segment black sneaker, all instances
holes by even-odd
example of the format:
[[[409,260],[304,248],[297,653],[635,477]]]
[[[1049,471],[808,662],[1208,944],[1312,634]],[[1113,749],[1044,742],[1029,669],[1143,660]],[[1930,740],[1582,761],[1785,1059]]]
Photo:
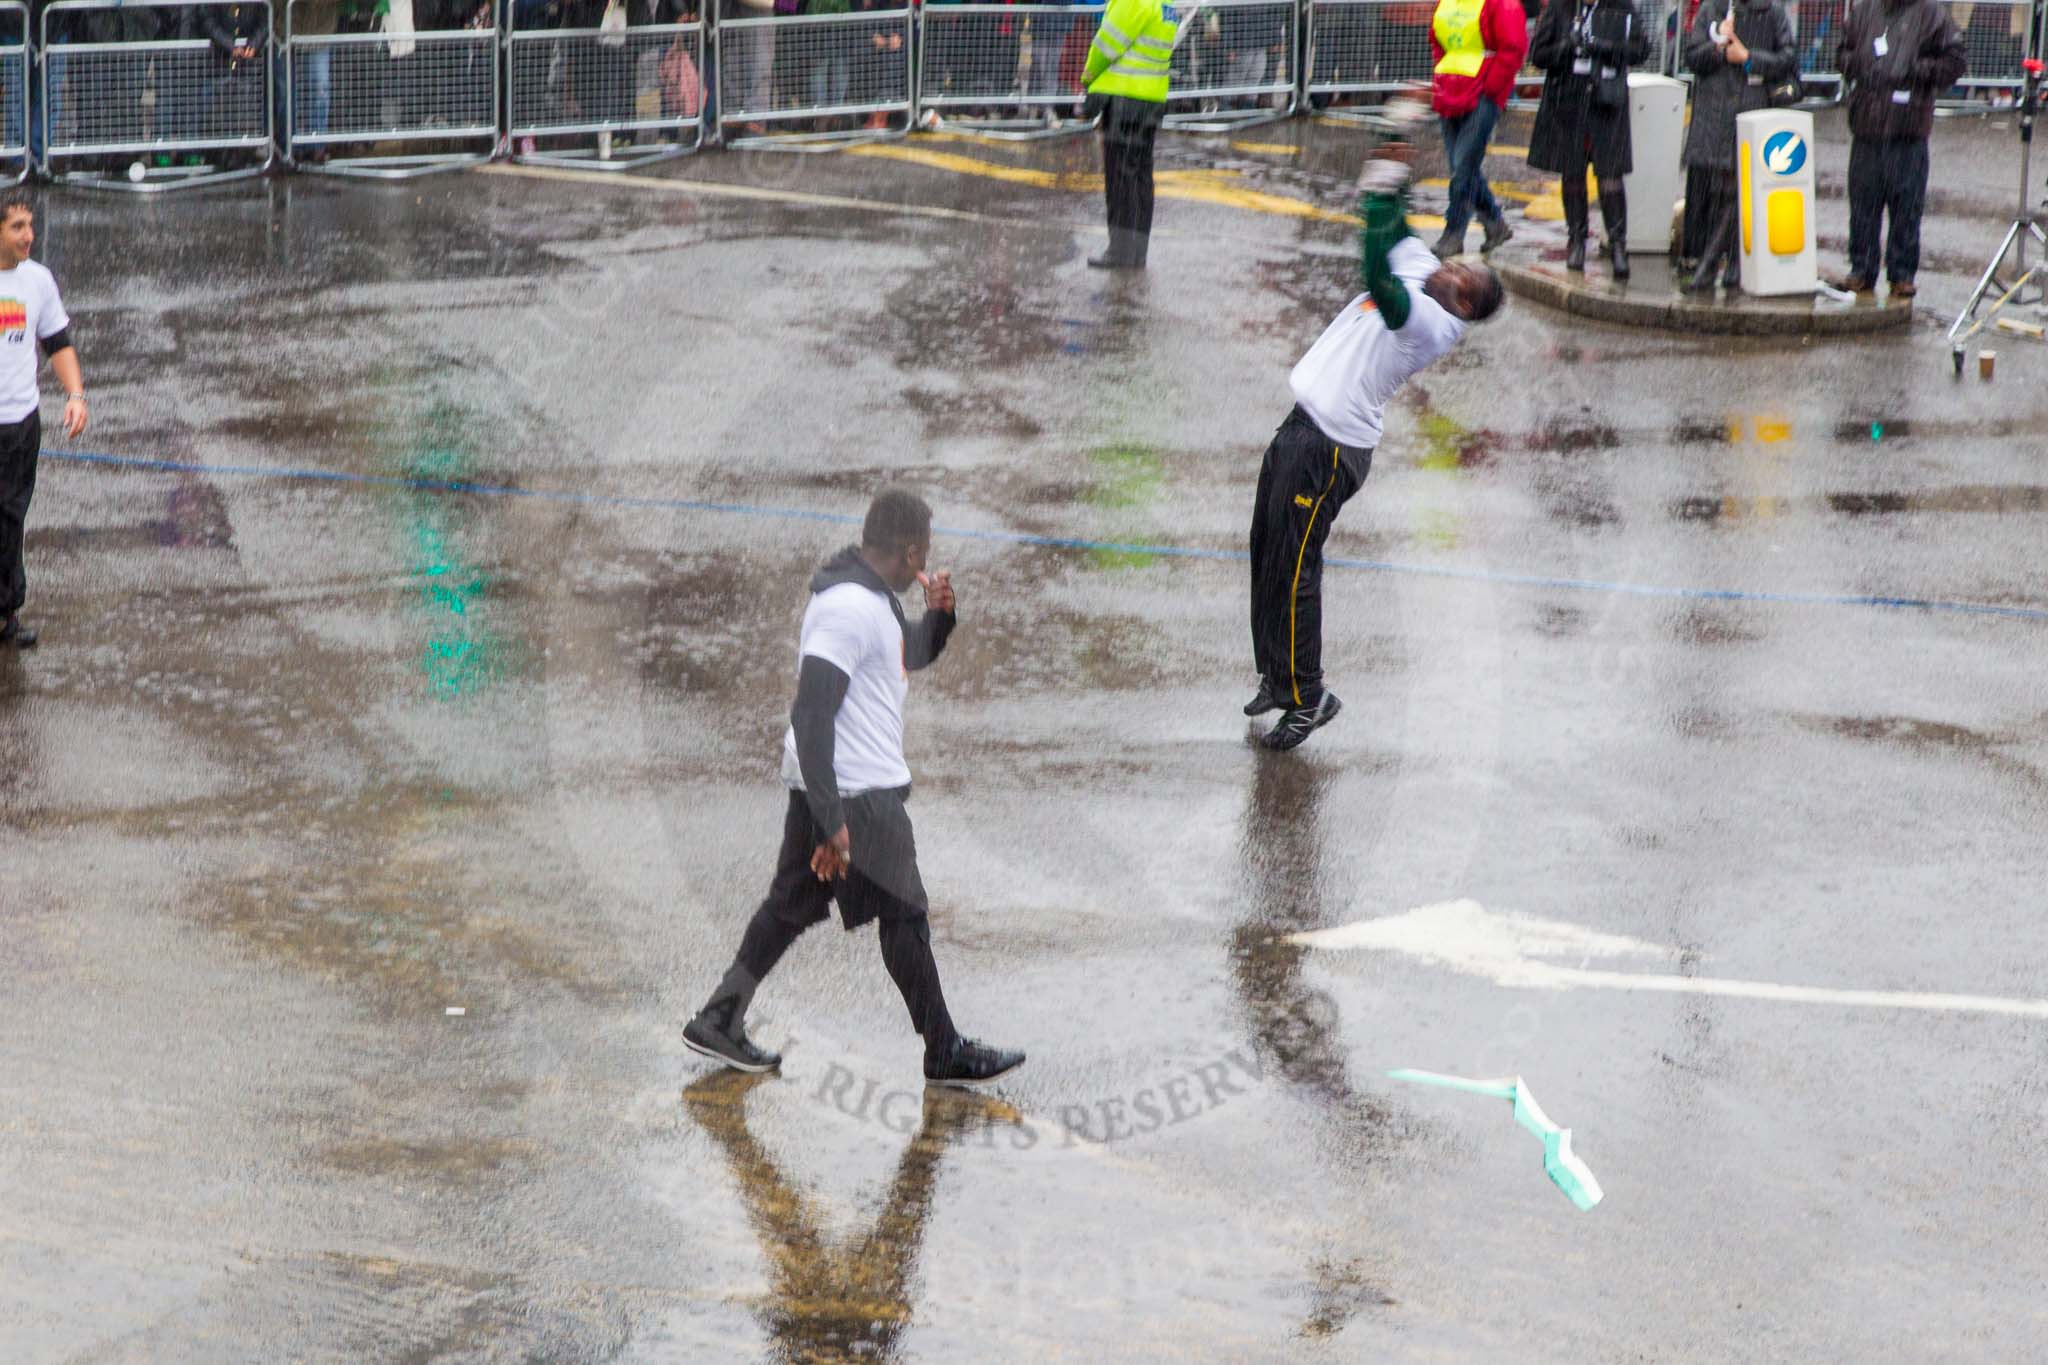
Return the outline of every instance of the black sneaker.
[[[9,614],[0,628],[0,644],[10,645],[18,649],[32,648],[38,643],[38,633],[33,629],[22,626],[17,616]]]
[[[1277,751],[1289,750],[1301,744],[1310,733],[1333,720],[1341,710],[1342,702],[1333,692],[1325,690],[1318,702],[1311,706],[1287,709],[1260,742],[1263,747]]]
[[[1254,697],[1243,706],[1243,714],[1248,717],[1256,717],[1280,708],[1280,703],[1274,696],[1268,683],[1262,680]]]
[[[721,1062],[731,1069],[747,1073],[762,1073],[779,1068],[780,1055],[760,1049],[745,1036],[743,1025],[723,1030],[700,1013],[686,1025],[683,1031],[683,1040],[691,1050]]]
[[[1021,1066],[1027,1060],[1024,1052],[992,1048],[972,1040],[963,1038],[956,1041],[950,1053],[940,1061],[927,1057],[924,1068],[927,1085],[973,1087],[988,1084]]]

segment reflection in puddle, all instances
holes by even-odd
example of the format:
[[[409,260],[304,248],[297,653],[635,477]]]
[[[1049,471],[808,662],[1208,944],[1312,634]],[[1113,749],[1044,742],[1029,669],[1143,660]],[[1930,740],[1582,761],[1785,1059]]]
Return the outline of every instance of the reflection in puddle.
[[[800,1362],[854,1359],[896,1361],[914,1313],[913,1288],[943,1154],[953,1142],[989,1124],[1019,1122],[1017,1111],[999,1100],[957,1091],[926,1089],[920,1125],[909,1137],[883,1199],[865,1229],[841,1240],[827,1236],[824,1212],[800,1185],[792,1184],[746,1126],[745,1103],[754,1087],[777,1079],[718,1070],[694,1082],[682,1092],[687,1113],[722,1151],[767,1265],[771,1290],[756,1314],[783,1361]]]

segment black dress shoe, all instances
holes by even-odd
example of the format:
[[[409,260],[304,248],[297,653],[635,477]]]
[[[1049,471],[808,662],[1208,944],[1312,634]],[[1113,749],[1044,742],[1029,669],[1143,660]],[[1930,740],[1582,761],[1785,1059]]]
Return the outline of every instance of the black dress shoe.
[[[39,638],[37,630],[22,626],[17,616],[9,614],[0,630],[0,645],[10,645],[17,649],[27,649],[35,647]]]

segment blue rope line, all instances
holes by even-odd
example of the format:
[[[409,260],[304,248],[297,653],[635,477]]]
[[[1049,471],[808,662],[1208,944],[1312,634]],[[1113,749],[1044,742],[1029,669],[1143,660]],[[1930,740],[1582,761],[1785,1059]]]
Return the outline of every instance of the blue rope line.
[[[590,507],[718,514],[844,525],[860,525],[862,518],[853,515],[749,504],[528,488],[463,481],[314,469],[206,464],[99,453],[45,450],[42,459],[138,471],[289,480],[402,489],[410,491],[524,499]],[[1888,595],[1857,595],[1705,588],[1615,582],[1330,556],[1324,562],[1327,568],[1433,577],[1471,582],[1579,592],[1599,592],[1674,599],[1912,610],[2048,621],[2048,608]],[[1249,552],[1172,545],[1124,543],[1006,531],[934,526],[935,533],[955,539],[1064,550],[1185,559],[1246,562]]]

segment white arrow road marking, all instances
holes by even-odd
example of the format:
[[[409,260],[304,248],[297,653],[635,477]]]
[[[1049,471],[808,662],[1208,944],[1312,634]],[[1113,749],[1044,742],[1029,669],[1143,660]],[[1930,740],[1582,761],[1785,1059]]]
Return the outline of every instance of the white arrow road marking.
[[[1674,949],[1565,923],[1511,913],[1493,912],[1468,899],[1423,906],[1394,916],[1286,936],[1286,942],[1327,950],[1365,949],[1394,952],[1509,987],[1558,990],[1586,988],[1737,997],[1800,1003],[1979,1013],[2048,1019],[2048,1000],[1958,994],[1807,987],[1764,982],[1588,968],[1582,964],[1595,959],[1645,958],[1670,961],[1677,957]],[[1581,966],[1566,966],[1541,959],[1577,956]]]

